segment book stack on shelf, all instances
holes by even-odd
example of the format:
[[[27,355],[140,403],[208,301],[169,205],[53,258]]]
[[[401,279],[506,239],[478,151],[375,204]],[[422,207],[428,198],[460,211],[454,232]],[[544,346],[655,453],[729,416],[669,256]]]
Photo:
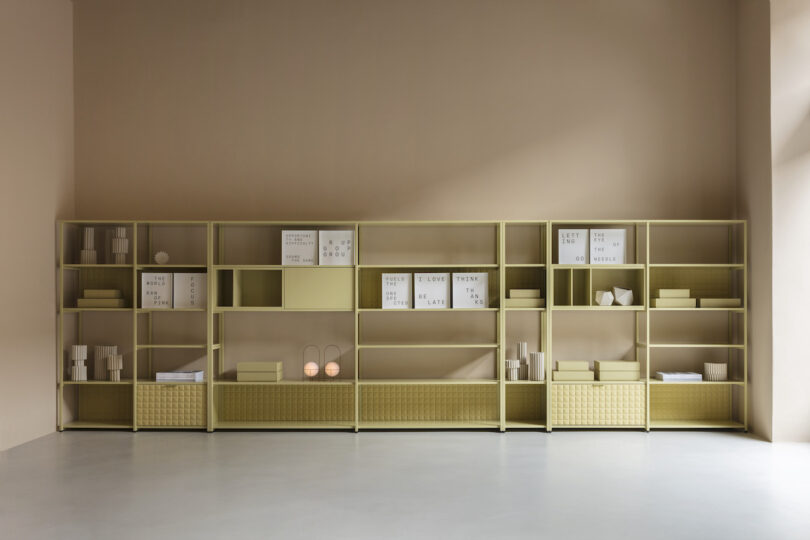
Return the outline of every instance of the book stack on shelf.
[[[508,298],[505,299],[505,307],[510,308],[540,308],[545,307],[545,300],[541,296],[541,289],[510,289]]]
[[[113,289],[84,289],[83,293],[83,297],[77,300],[77,308],[123,308],[127,306],[121,290]]]
[[[192,371],[183,371],[161,372],[156,372],[156,382],[204,382],[204,371],[200,370],[196,370]]]
[[[640,378],[640,362],[634,361],[594,361],[596,379],[600,381],[638,381]]]
[[[657,308],[695,308],[697,304],[697,300],[690,297],[690,289],[658,289],[656,298],[653,298],[652,307]]]
[[[698,303],[699,307],[704,308],[740,308],[742,304],[741,298],[699,298]]]
[[[589,361],[557,361],[557,370],[553,371],[553,381],[594,381],[594,371],[589,370]]]
[[[657,379],[664,382],[701,382],[703,378],[702,374],[691,372],[664,372],[660,371],[655,374]]]

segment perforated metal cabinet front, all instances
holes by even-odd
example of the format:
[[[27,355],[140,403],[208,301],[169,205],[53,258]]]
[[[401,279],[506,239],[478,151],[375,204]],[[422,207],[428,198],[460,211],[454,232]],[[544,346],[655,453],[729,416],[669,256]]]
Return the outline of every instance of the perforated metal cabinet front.
[[[206,426],[206,387],[202,384],[150,384],[138,386],[137,415],[137,422],[139,427],[198,427],[202,428]]]
[[[554,426],[613,426],[644,427],[646,423],[646,384],[569,384],[553,383],[552,388],[552,422]]]

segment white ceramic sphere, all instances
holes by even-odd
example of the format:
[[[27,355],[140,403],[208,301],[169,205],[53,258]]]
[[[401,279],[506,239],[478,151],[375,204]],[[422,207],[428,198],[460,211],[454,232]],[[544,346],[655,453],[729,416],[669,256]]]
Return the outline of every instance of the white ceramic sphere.
[[[156,253],[154,258],[156,263],[159,264],[163,265],[164,264],[168,264],[169,260],[169,255],[166,251],[160,251]]]
[[[319,371],[319,367],[317,363],[313,361],[309,361],[304,366],[304,371],[305,375],[309,377],[316,377]]]
[[[337,362],[333,361],[329,361],[325,366],[324,370],[326,375],[330,377],[336,377],[340,372],[340,366]]]

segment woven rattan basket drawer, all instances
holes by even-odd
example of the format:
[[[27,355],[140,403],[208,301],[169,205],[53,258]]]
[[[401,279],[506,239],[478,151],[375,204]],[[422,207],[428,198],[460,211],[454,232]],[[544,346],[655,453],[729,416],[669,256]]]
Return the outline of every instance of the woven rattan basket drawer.
[[[646,397],[646,386],[642,384],[566,384],[554,383],[552,387],[552,426],[612,426],[645,427]]]
[[[137,424],[141,427],[206,427],[206,385],[198,384],[144,384],[138,385],[137,416]]]

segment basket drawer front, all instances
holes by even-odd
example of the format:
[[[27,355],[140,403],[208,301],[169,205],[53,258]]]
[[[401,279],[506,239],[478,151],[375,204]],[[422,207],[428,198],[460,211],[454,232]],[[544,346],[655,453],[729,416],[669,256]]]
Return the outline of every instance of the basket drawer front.
[[[644,427],[646,423],[646,384],[552,384],[552,421],[554,426],[625,426]]]
[[[144,427],[206,427],[206,386],[201,384],[155,384],[155,385],[138,385],[137,418],[138,425]]]

